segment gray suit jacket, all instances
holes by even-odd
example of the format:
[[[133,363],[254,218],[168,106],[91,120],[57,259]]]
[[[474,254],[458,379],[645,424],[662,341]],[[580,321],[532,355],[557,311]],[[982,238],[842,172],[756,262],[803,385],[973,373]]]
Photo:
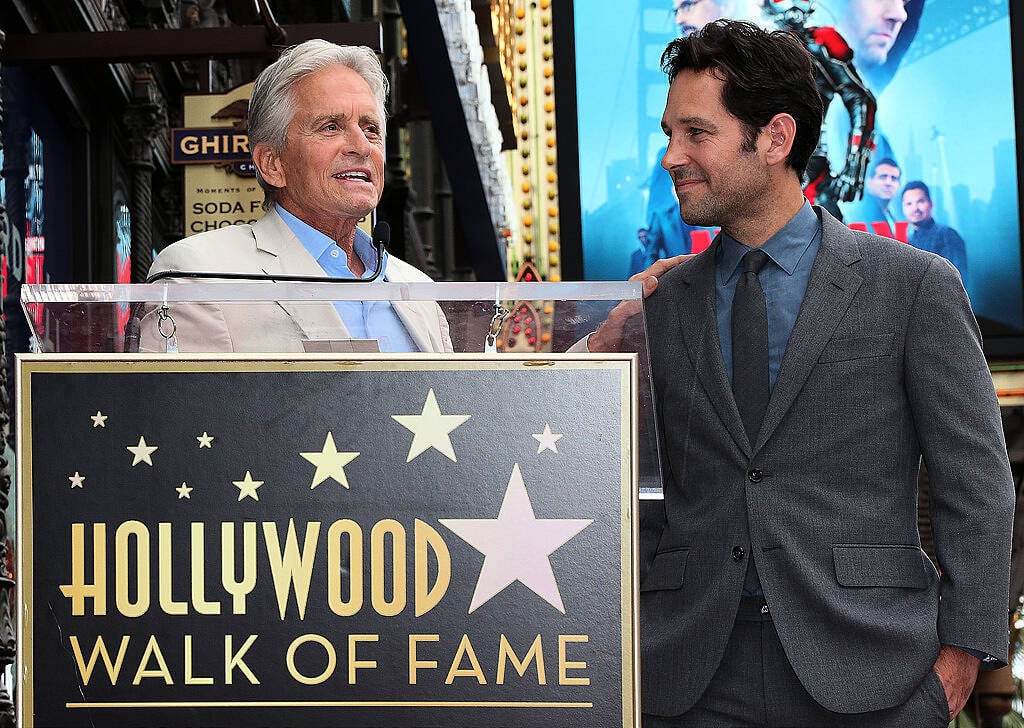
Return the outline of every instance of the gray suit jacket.
[[[177,329],[179,352],[302,352],[302,340],[351,338],[333,304],[324,302],[280,301],[266,304],[232,303],[180,304],[170,307]],[[236,225],[192,236],[168,246],[153,263],[149,275],[168,270],[323,276],[323,270],[276,212],[272,209],[253,225]],[[421,351],[432,352],[451,352],[452,348],[447,319],[434,301],[393,301],[392,306]],[[157,311],[153,307],[142,319],[140,350],[166,352],[166,343],[158,331]],[[395,256],[389,256],[387,274],[388,282],[432,282],[429,277]]]
[[[934,663],[941,643],[962,646],[1000,657],[1007,655],[1007,594],[1013,491],[997,400],[974,317],[955,269],[945,260],[891,240],[852,231],[817,207],[823,228],[822,242],[757,442],[748,442],[724,367],[715,317],[714,258],[718,244],[665,274],[645,307],[663,448],[664,503],[642,526],[641,600],[642,690],[645,712],[675,716],[688,710],[704,691],[721,660],[740,600],[747,559],[752,553],[783,647],[801,682],[820,704],[839,713],[865,712],[903,703]],[[917,525],[917,475],[922,454],[931,476],[931,511],[941,578],[921,549]],[[735,560],[734,547],[743,548],[746,557]]]

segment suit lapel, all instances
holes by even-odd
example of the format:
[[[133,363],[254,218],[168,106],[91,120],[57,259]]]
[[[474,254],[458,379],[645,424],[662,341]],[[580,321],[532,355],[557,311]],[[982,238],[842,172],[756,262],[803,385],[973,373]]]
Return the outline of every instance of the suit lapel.
[[[263,272],[269,275],[279,274],[323,276],[323,271],[314,259],[275,210],[270,210],[252,226],[256,249],[260,254],[260,264]],[[351,337],[333,304],[324,302],[305,302],[277,301],[278,305],[288,313],[307,339],[345,339]]]
[[[393,309],[419,350],[423,352],[438,352],[444,350],[443,338],[438,322],[438,311],[436,303],[432,300],[427,301],[411,300],[393,300],[389,301]],[[389,255],[386,273],[382,280],[388,283],[413,283],[432,282],[429,278],[413,267],[393,255]]]
[[[432,334],[436,326],[432,326],[428,318],[428,313],[433,314],[434,303],[421,301],[392,301],[392,306],[410,335],[421,352],[434,352],[443,350],[440,340],[434,341]]]
[[[421,352],[439,351],[443,349],[439,333],[435,336],[437,325],[431,323],[431,317],[436,318],[436,310],[434,301],[406,301],[392,300],[391,305]],[[418,271],[415,277],[407,275],[403,262],[393,256],[388,257],[387,281],[393,283],[417,282],[423,280]]]
[[[766,442],[794,402],[824,347],[830,339],[861,284],[863,279],[849,266],[860,260],[859,248],[851,230],[821,209],[819,215],[822,222],[822,239],[798,316],[790,336],[755,449],[759,449]]]
[[[689,289],[677,297],[677,311],[683,340],[698,376],[719,417],[739,446],[749,453],[751,448],[735,400],[725,367],[718,334],[715,295],[715,258],[720,242],[717,237],[711,247],[703,254],[697,257],[683,272],[683,280]]]

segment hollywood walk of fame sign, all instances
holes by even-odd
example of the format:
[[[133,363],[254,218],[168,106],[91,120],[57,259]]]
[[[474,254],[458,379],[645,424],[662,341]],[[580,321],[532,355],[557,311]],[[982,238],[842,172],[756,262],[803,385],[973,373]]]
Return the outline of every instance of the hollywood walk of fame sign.
[[[635,575],[632,564],[635,504],[635,359],[628,356],[566,358],[378,355],[324,361],[313,356],[116,359],[98,355],[40,355],[19,358],[19,584],[20,588],[19,717],[24,728],[76,726],[638,726]]]

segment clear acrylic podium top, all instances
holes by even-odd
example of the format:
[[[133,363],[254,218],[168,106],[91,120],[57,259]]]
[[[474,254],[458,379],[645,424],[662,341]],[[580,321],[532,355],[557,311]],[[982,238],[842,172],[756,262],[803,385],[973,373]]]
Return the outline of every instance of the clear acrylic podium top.
[[[453,352],[471,354],[536,353],[555,356],[564,352],[586,353],[584,338],[596,329],[616,305],[629,300],[640,313],[628,320],[618,351],[636,353],[639,359],[638,440],[641,497],[658,497],[661,483],[643,316],[640,284],[629,282],[520,283],[516,282],[363,283],[196,280],[173,279],[150,284],[34,284],[21,287],[22,305],[32,333],[34,350],[46,353],[147,353],[170,354],[262,353],[275,354],[302,352],[343,355],[378,351],[376,340],[355,338],[331,330],[331,320],[337,323],[336,304],[350,302],[391,302],[395,310],[431,311],[435,301],[447,323]]]

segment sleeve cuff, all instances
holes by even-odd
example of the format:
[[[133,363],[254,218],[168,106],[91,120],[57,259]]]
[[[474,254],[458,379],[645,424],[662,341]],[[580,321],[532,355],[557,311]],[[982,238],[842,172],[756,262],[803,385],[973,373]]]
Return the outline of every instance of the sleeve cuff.
[[[957,645],[952,645],[964,651],[980,660],[979,668],[982,670],[994,669],[1001,666],[1006,663],[993,655],[970,648],[964,647]]]

